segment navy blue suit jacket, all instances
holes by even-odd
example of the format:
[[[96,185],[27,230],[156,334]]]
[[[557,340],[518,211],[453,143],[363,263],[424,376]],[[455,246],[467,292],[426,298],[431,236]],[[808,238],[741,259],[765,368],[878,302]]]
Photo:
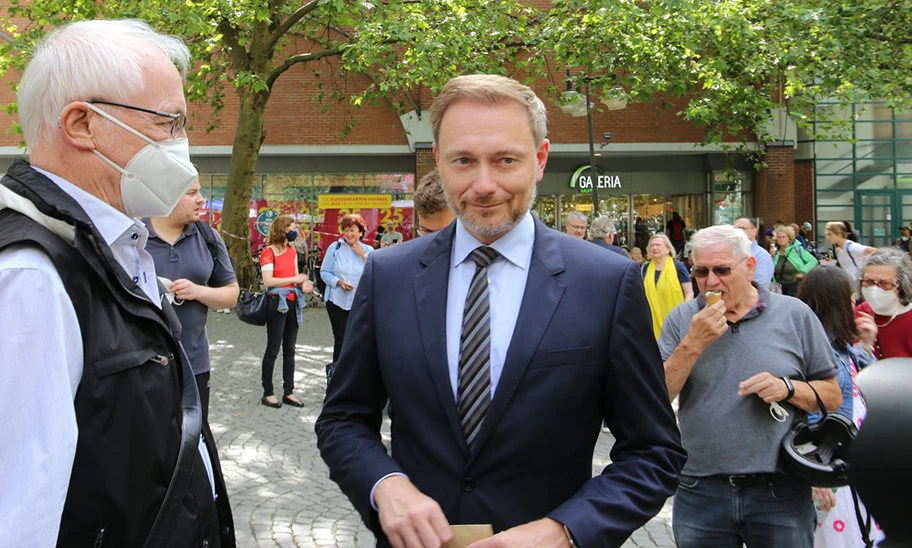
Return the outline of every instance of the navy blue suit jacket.
[[[449,379],[446,349],[447,288],[455,223],[433,237],[421,238],[372,254],[359,283],[342,350],[316,428],[319,448],[331,474],[384,546],[387,542],[369,500],[370,490],[381,477],[393,472],[404,472],[419,490],[437,501],[451,524],[492,523],[496,532],[547,516],[567,525],[581,547],[620,546],[629,535],[657,513],[675,488],[685,457],[671,407],[638,266],[634,262],[550,229],[536,219],[534,248],[520,312],[497,388],[478,437],[476,454],[468,454]],[[592,478],[593,450],[604,418],[617,440],[611,452],[612,464]],[[391,456],[381,441],[379,430],[387,399],[393,408]]]

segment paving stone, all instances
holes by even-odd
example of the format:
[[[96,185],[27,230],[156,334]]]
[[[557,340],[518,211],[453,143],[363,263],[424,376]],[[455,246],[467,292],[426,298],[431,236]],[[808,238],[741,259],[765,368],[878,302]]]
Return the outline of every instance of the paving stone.
[[[305,548],[328,547],[353,548],[375,546],[375,538],[346,498],[328,477],[328,470],[319,455],[314,428],[325,393],[325,364],[332,360],[332,335],[326,312],[321,308],[306,308],[296,347],[295,395],[306,407],[273,409],[261,405],[261,362],[266,340],[265,329],[243,324],[232,314],[210,313],[208,325],[212,373],[211,380],[210,426],[216,438],[234,515],[238,545],[242,548]],[[674,547],[670,528],[672,499],[668,500],[661,512],[625,544],[625,548]],[[602,433],[596,447],[593,462],[593,474],[598,474],[610,463],[609,456],[614,440],[611,435]],[[277,361],[273,383],[278,391],[281,387],[281,356]],[[389,423],[386,419],[381,437],[389,444]]]

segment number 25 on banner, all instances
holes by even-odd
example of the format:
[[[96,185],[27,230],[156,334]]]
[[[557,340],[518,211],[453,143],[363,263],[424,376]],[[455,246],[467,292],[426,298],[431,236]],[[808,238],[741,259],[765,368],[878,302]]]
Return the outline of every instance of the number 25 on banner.
[[[400,225],[404,220],[404,215],[400,209],[393,210],[389,209],[379,209],[380,217],[380,223],[385,224],[391,221],[396,225]]]

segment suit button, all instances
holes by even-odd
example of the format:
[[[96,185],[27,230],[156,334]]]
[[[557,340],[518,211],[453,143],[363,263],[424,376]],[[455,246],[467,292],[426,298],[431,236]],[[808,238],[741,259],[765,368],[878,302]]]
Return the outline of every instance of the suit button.
[[[475,486],[473,480],[470,476],[466,478],[465,477],[462,483],[462,487],[464,492],[471,492],[473,491]]]

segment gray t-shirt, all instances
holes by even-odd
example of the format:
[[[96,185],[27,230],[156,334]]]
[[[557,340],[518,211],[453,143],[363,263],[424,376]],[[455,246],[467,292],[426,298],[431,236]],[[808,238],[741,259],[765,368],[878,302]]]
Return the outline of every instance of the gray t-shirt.
[[[682,474],[697,476],[728,474],[767,473],[776,471],[781,441],[799,416],[804,413],[786,402],[780,404],[790,415],[784,423],[777,422],[770,414],[770,407],[755,394],[742,397],[738,395],[739,383],[759,373],[768,372],[777,377],[812,380],[828,379],[837,375],[836,362],[823,327],[812,311],[801,300],[768,292],[760,287],[760,297],[756,315],[731,325],[726,333],[706,348],[695,364],[680,394],[679,420],[683,444],[689,455]],[[667,317],[658,343],[664,360],[668,359],[688,332],[692,318],[706,303],[702,297],[677,306]]]
[[[143,219],[150,233],[146,249],[152,256],[158,276],[174,280],[185,278],[198,285],[220,287],[237,282],[224,241],[216,230],[212,230],[217,243],[219,261],[216,269],[210,252],[203,237],[199,232],[195,224],[188,225],[172,246],[158,237],[149,219]],[[210,369],[208,338],[206,328],[208,307],[197,301],[184,301],[181,305],[173,307],[181,323],[180,341],[190,362],[194,375],[204,373]]]

